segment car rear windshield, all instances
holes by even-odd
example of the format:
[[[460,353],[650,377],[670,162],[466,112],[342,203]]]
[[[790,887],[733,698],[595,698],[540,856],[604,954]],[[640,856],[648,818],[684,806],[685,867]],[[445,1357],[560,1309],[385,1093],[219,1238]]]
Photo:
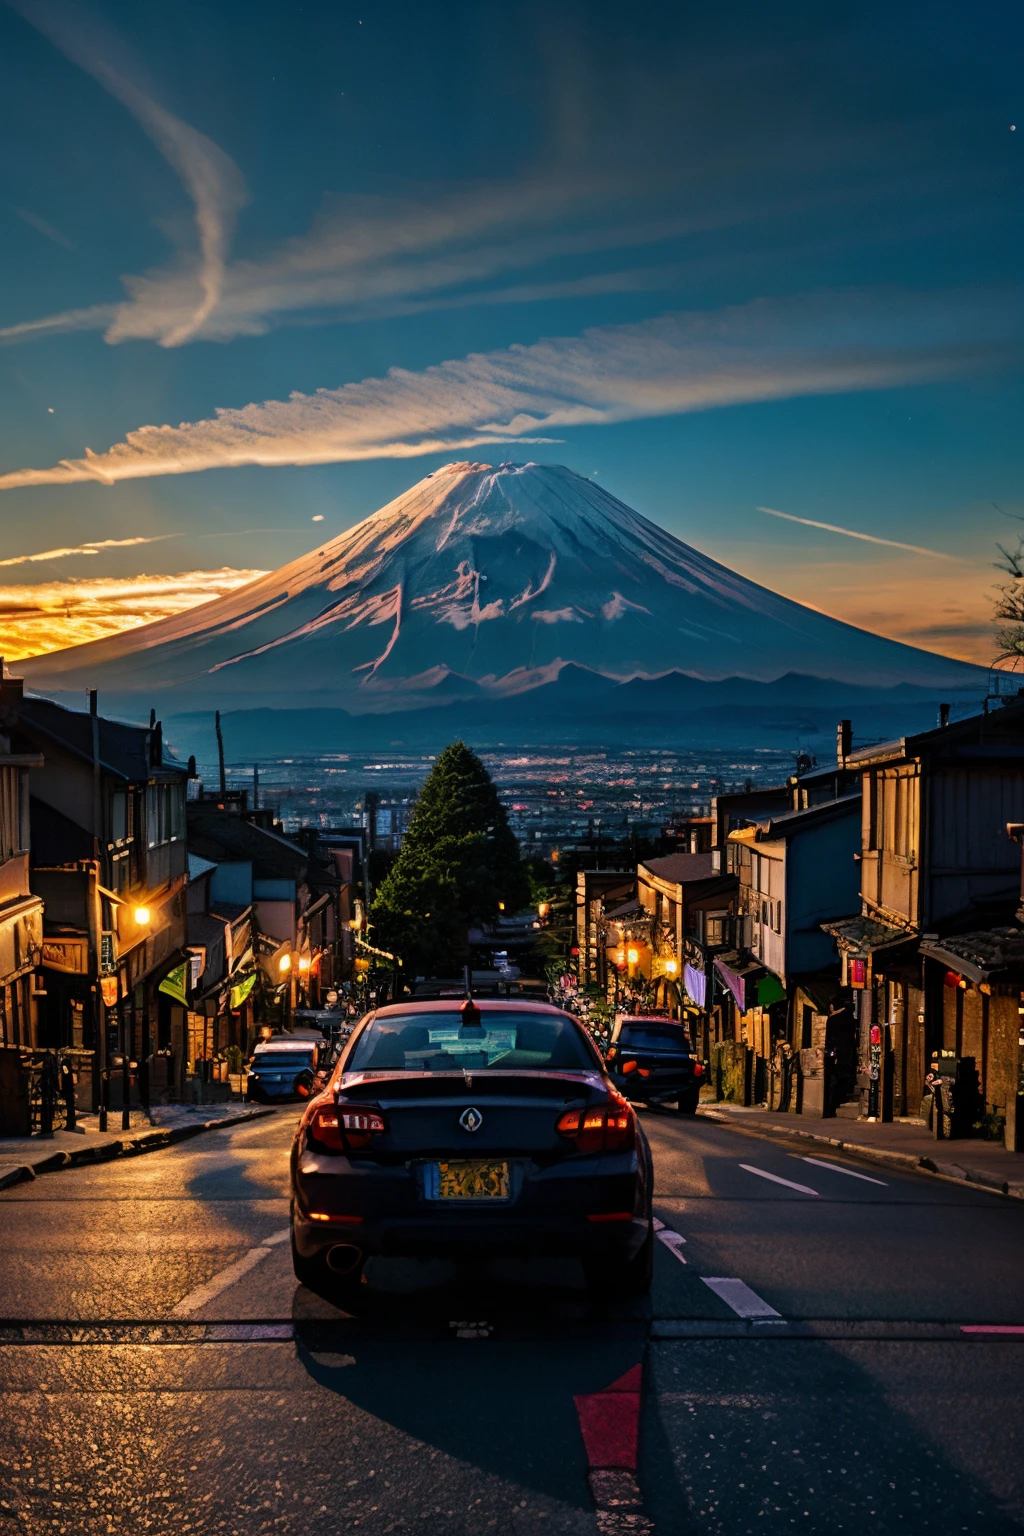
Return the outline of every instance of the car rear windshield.
[[[681,1027],[670,1025],[643,1024],[623,1026],[619,1042],[621,1046],[633,1049],[650,1049],[674,1052],[689,1053],[689,1042],[686,1033]]]
[[[447,1072],[465,1070],[593,1070],[596,1064],[574,1023],[569,1018],[517,1012],[483,1013],[480,1027],[465,1027],[458,1009],[450,1012],[396,1014],[376,1019],[361,1033],[345,1069],[351,1071],[426,1071]]]
[[[314,1061],[314,1051],[309,1052],[293,1051],[277,1053],[262,1053],[255,1056],[252,1066],[253,1070],[271,1070],[280,1071],[291,1070],[297,1073],[311,1067]]]

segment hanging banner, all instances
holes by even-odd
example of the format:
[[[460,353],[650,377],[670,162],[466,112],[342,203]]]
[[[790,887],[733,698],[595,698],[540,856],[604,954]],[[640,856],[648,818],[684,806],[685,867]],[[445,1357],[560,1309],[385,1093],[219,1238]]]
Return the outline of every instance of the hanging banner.
[[[229,1006],[232,1011],[241,1007],[253,990],[256,979],[256,973],[254,972],[239,984],[230,989]]]
[[[707,987],[707,978],[704,972],[687,963],[684,967],[684,985],[687,994],[703,1011],[706,1007]]]
[[[158,991],[164,993],[183,1006],[187,1006],[188,1001],[186,991],[186,978],[191,966],[187,961],[172,969],[168,974],[158,985]]]
[[[117,976],[102,975],[100,979],[100,990],[102,1000],[105,1006],[112,1007],[116,1005],[118,1000],[118,981]]]

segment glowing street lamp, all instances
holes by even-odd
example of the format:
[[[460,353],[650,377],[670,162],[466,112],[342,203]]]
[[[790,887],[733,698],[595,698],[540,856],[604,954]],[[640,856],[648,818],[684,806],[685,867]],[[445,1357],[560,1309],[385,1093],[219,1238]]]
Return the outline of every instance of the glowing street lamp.
[[[299,958],[298,967],[300,973],[305,973],[309,972],[311,965],[310,957],[306,956],[303,956]]]
[[[287,952],[282,954],[278,962],[278,969],[283,975],[291,969],[292,963],[291,955]]]
[[[141,927],[149,925],[151,918],[150,908],[144,906],[140,906],[134,909],[134,920],[137,926]]]

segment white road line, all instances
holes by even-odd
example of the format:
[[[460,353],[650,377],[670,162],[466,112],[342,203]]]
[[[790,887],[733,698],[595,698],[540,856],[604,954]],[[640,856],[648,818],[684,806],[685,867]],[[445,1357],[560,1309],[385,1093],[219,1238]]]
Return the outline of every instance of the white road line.
[[[240,1258],[185,1296],[171,1309],[170,1317],[187,1317],[200,1309],[238,1281],[265,1259],[275,1246],[290,1237],[290,1228],[286,1227],[272,1234],[259,1246],[248,1250]]]
[[[657,1231],[658,1240],[683,1264],[687,1262],[679,1248],[687,1241],[684,1237],[668,1228]]]
[[[830,1161],[810,1156],[803,1156],[802,1160],[817,1166],[884,1187],[888,1187],[886,1182]]]
[[[742,1318],[780,1318],[781,1315],[741,1280],[736,1278],[701,1277],[703,1282]]]
[[[741,1168],[757,1176],[807,1195],[818,1197],[819,1192],[807,1186],[786,1179],[752,1165],[740,1164]]]

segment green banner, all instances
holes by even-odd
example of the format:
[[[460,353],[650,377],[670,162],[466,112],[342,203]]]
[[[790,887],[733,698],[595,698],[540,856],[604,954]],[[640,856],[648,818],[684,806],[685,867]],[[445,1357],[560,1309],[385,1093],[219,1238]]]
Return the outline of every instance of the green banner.
[[[186,981],[189,971],[189,962],[187,961],[176,967],[159,983],[158,990],[182,1005],[187,1007]]]
[[[230,989],[229,1007],[233,1010],[240,1008],[253,990],[256,980],[256,973],[254,972],[239,984]]]

